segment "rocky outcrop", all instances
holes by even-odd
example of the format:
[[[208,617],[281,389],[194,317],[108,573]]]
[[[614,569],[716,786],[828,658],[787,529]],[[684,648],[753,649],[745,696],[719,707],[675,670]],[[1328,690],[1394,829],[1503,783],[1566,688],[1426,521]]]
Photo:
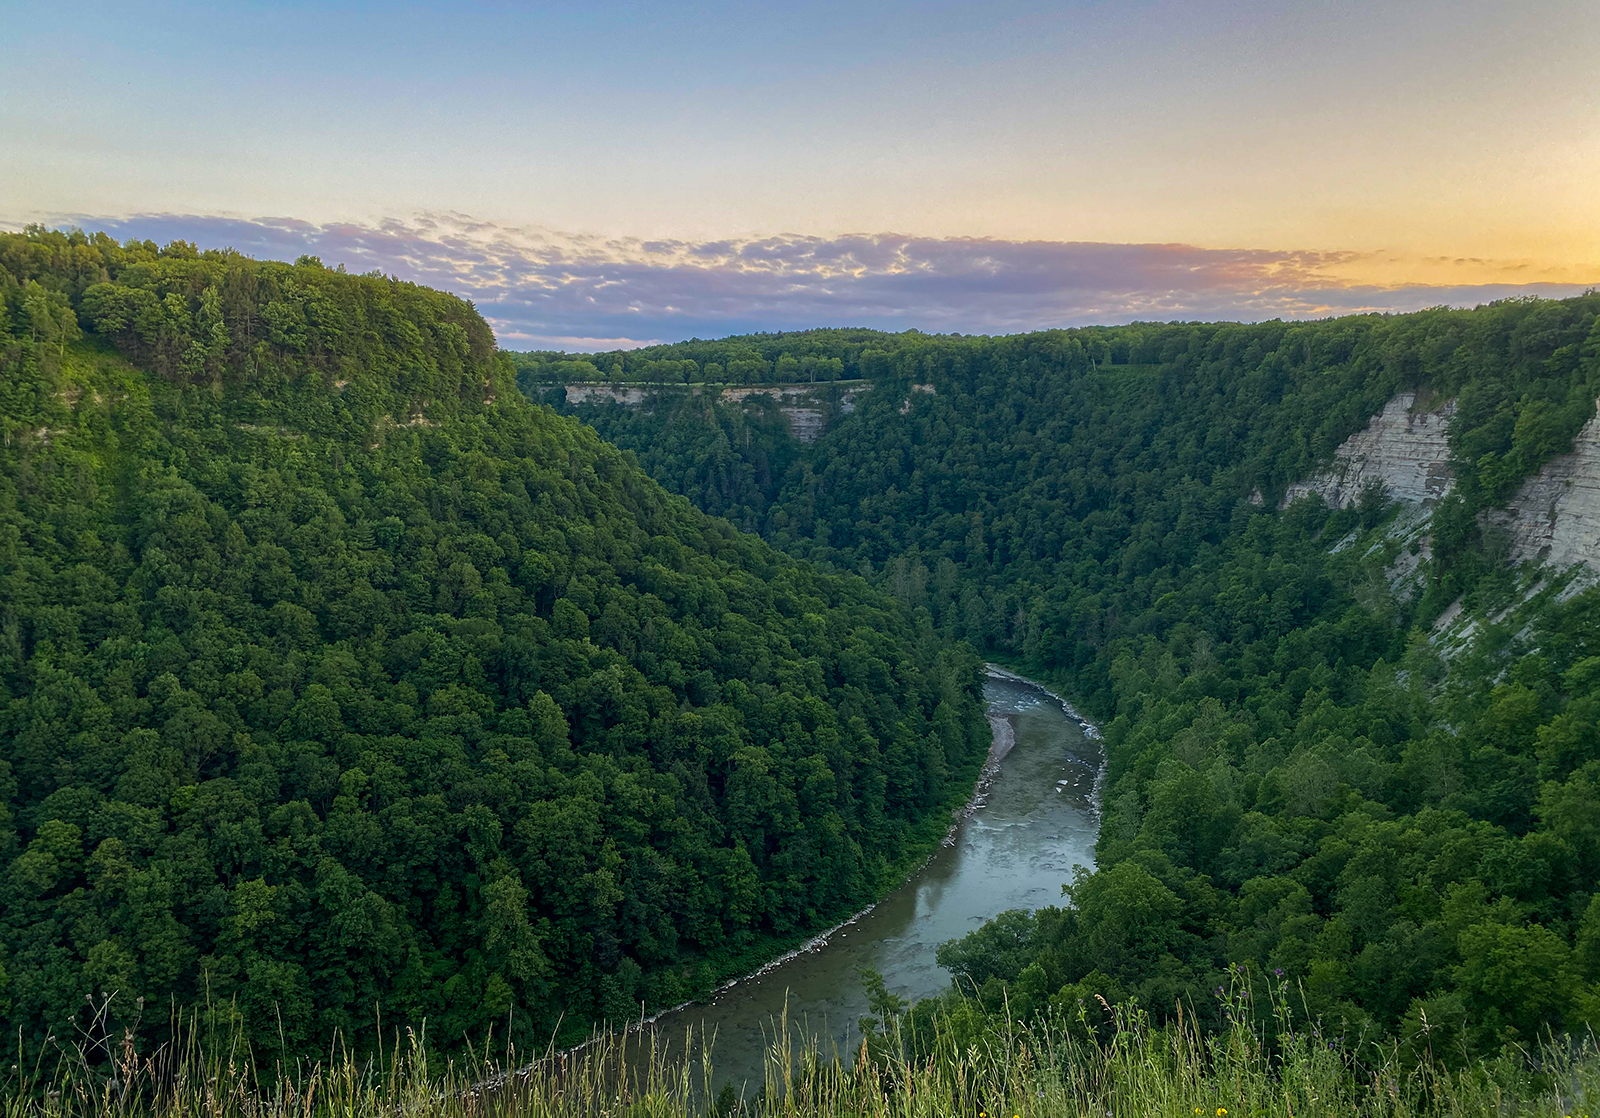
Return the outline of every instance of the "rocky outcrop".
[[[724,403],[739,404],[756,396],[767,396],[777,403],[789,426],[791,432],[799,442],[809,444],[819,437],[826,424],[830,400],[834,392],[838,393],[838,413],[849,415],[856,409],[855,396],[871,388],[870,382],[855,381],[797,385],[765,385],[726,387],[715,391]],[[629,407],[641,407],[661,393],[690,393],[698,395],[707,390],[701,386],[657,385],[646,386],[613,384],[577,383],[564,386],[567,404],[613,402]],[[932,386],[913,386],[916,391],[933,392]]]
[[[639,386],[584,383],[564,386],[567,404],[594,403],[609,401],[628,406],[640,406],[653,393],[660,390]]]
[[[1551,459],[1533,476],[1526,479],[1506,506],[1479,514],[1490,547],[1498,534],[1499,552],[1515,563],[1531,562],[1539,565],[1511,605],[1488,617],[1474,616],[1458,599],[1434,622],[1431,639],[1448,657],[1466,649],[1485,622],[1501,624],[1552,588],[1559,602],[1600,582],[1600,418],[1598,414],[1576,435],[1572,452]],[[1374,552],[1387,548],[1391,557],[1384,571],[1391,593],[1417,598],[1423,591],[1422,564],[1431,557],[1431,520],[1433,507],[1453,486],[1446,432],[1454,407],[1453,401],[1418,410],[1413,392],[1395,396],[1366,428],[1341,444],[1330,467],[1290,487],[1282,504],[1316,492],[1330,505],[1344,507],[1356,500],[1365,484],[1377,479],[1403,507],[1383,527],[1381,539],[1371,545]],[[1359,538],[1354,533],[1334,545],[1336,550]]]
[[[1595,416],[1578,432],[1572,452],[1552,458],[1533,476],[1526,479],[1506,507],[1483,513],[1483,524],[1503,530],[1508,537],[1510,559],[1515,562],[1534,560],[1561,571],[1581,563],[1600,572],[1600,415]]]
[[[1306,494],[1317,493],[1331,506],[1342,507],[1352,504],[1369,481],[1381,481],[1391,499],[1431,505],[1449,492],[1454,480],[1449,464],[1447,425],[1455,410],[1455,401],[1446,401],[1428,409],[1417,410],[1414,391],[1396,395],[1365,429],[1349,437],[1335,452],[1335,461],[1329,468],[1304,481],[1291,484],[1282,503],[1286,506]]]
[[[814,442],[821,434],[826,424],[829,392],[832,384],[815,385],[783,385],[723,388],[721,395],[724,401],[734,403],[742,402],[754,396],[763,395],[775,399],[794,437],[803,444]],[[838,406],[840,414],[848,415],[855,410],[855,395],[872,387],[867,381],[838,386]]]

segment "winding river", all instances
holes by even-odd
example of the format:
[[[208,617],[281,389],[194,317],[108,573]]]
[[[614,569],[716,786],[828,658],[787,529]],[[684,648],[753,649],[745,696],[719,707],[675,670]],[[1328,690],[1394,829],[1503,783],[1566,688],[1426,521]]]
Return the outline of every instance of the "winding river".
[[[910,1000],[947,990],[950,976],[934,962],[938,945],[972,931],[1001,911],[1059,903],[1061,886],[1079,865],[1091,866],[1098,822],[1096,786],[1102,755],[1094,734],[1059,699],[1026,680],[991,669],[985,696],[996,739],[987,785],[975,806],[927,864],[874,908],[765,971],[723,989],[711,1003],[687,1006],[662,1015],[653,1023],[658,1039],[670,1048],[681,1046],[686,1035],[713,1038],[712,1059],[716,1083],[760,1090],[764,1055],[785,1012],[797,1043],[812,1038],[825,1056],[840,1053],[845,1060],[859,1043],[858,1019],[869,1011],[859,972],[866,967],[882,974],[889,992]]]

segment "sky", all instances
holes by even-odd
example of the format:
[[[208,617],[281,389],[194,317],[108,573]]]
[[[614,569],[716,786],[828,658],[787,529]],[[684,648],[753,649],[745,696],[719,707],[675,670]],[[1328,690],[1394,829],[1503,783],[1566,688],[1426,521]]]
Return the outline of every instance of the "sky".
[[[1452,1],[1036,0],[549,4],[75,3],[68,21],[59,6],[0,0],[10,43],[0,59],[0,225],[41,222],[290,258],[303,254],[448,288],[476,301],[507,347],[591,349],[753,330],[842,324],[984,333],[1132,319],[1305,317],[1577,292],[1600,282],[1600,21],[1594,0]]]

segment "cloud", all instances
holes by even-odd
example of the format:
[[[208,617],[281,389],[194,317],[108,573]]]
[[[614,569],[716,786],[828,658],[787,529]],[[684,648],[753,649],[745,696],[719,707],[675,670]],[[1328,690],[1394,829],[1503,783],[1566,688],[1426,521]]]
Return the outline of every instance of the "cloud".
[[[922,237],[882,234],[823,237],[796,235],[710,241],[618,239],[497,225],[452,212],[369,224],[171,214],[108,218],[74,215],[57,223],[104,230],[119,239],[190,240],[205,248],[232,247],[255,257],[292,259],[307,253],[355,272],[376,271],[451,291],[474,301],[507,348],[609,349],[698,336],[850,325],[935,332],[992,333],[1133,320],[1307,318],[1368,311],[1402,311],[1440,305],[1471,305],[1515,295],[1567,296],[1584,285],[1548,283],[1372,284],[1347,279],[1379,254],[1207,248],[1181,244],[1127,244]]]

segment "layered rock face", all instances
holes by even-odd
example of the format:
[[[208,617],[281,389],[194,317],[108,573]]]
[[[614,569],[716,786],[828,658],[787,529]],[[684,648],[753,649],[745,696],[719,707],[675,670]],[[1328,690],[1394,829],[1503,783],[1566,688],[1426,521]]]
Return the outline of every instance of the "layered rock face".
[[[638,406],[644,403],[654,389],[648,389],[644,387],[588,383],[567,385],[565,389],[567,404],[609,401],[628,406]]]
[[[1600,415],[1595,416],[1576,435],[1573,452],[1550,459],[1536,475],[1526,479],[1506,508],[1485,512],[1484,521],[1508,532],[1512,561],[1537,560],[1559,570],[1582,562],[1600,572]]]
[[[1406,392],[1395,396],[1364,430],[1351,436],[1336,451],[1332,467],[1289,487],[1283,502],[1285,507],[1301,496],[1317,492],[1329,506],[1342,507],[1353,504],[1368,481],[1381,481],[1391,498],[1428,505],[1447,495],[1455,480],[1449,466],[1448,424],[1455,411],[1455,401],[1444,401],[1431,410],[1415,411],[1416,393]]]
[[[817,385],[770,385],[766,386],[732,387],[721,390],[721,396],[724,401],[738,403],[758,395],[767,395],[777,402],[796,440],[803,444],[809,444],[815,441],[823,431],[827,416],[826,398]],[[840,414],[848,415],[855,410],[855,394],[870,388],[870,383],[858,382],[842,389],[839,404]]]
[[[1288,488],[1283,504],[1316,492],[1332,507],[1353,504],[1368,481],[1381,481],[1392,498],[1427,508],[1450,491],[1454,480],[1449,463],[1447,428],[1455,409],[1454,401],[1444,402],[1429,410],[1417,411],[1415,392],[1396,395],[1364,430],[1350,437],[1336,450],[1334,463],[1327,469]],[[1505,507],[1482,513],[1482,524],[1505,532],[1512,562],[1536,561],[1560,571],[1581,563],[1600,573],[1600,417],[1599,413],[1576,435],[1573,452],[1555,457],[1525,481]]]
[[[717,392],[723,403],[740,404],[754,396],[768,396],[776,402],[794,437],[803,444],[812,443],[820,436],[827,422],[830,392],[838,390],[838,412],[845,416],[854,412],[856,395],[871,388],[870,382],[859,381],[842,384],[833,382],[799,385],[767,385],[728,387]],[[613,402],[629,407],[643,407],[656,396],[664,393],[700,395],[705,390],[702,386],[652,385],[645,386],[581,383],[564,386],[568,404]],[[913,385],[914,391],[933,392],[931,386]]]

